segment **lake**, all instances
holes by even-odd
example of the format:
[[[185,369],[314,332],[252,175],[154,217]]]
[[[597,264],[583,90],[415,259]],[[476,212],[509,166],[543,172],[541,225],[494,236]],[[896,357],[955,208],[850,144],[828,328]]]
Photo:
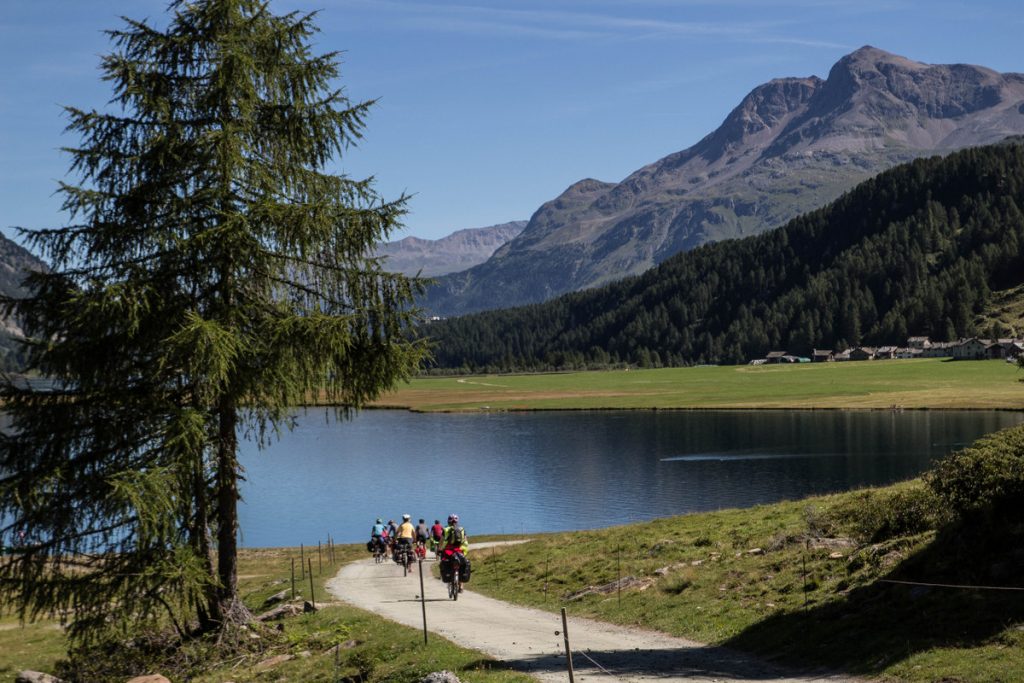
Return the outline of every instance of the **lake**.
[[[991,411],[579,411],[459,414],[425,414],[387,410],[365,411],[347,423],[335,420],[327,409],[310,409],[297,414],[297,427],[261,451],[251,442],[243,442],[241,460],[246,470],[240,517],[242,545],[249,547],[311,545],[331,534],[339,542],[365,541],[375,517],[399,519],[403,512],[432,521],[457,512],[470,535],[596,528],[682,513],[740,507],[903,480],[920,474],[935,460],[992,431],[1024,422],[1024,413]]]

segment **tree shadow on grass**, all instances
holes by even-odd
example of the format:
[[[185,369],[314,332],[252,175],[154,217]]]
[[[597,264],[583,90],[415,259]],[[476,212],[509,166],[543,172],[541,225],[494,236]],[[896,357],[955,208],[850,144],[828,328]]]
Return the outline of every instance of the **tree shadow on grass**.
[[[844,597],[797,612],[776,615],[756,623],[724,644],[729,647],[755,653],[789,665],[813,665],[860,674],[872,675],[915,654],[935,648],[971,648],[987,643],[1011,626],[1024,622],[1024,591],[983,590],[888,583],[884,580],[954,585],[1024,587],[1024,530],[1019,529],[976,536],[953,527],[940,533],[930,545],[895,566],[882,580],[850,590]]]
[[[661,649],[581,650],[573,649],[573,668],[576,675],[600,677],[611,676],[623,679],[638,677],[679,679],[689,678],[724,680],[770,681],[793,676],[793,671],[773,663],[768,663],[724,647],[706,646]],[[499,663],[500,668],[508,668],[535,675],[567,672],[565,654],[549,652],[530,657],[506,659]]]

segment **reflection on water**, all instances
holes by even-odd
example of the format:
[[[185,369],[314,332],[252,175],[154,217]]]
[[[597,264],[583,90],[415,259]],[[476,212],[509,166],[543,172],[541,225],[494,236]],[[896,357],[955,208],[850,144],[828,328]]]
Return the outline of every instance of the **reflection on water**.
[[[317,409],[298,415],[298,427],[260,453],[252,443],[244,443],[242,461],[247,469],[241,511],[242,543],[247,546],[314,544],[331,533],[338,542],[363,541],[375,516],[398,519],[405,512],[431,521],[458,512],[471,534],[594,528],[687,512],[739,507],[915,477],[934,460],[986,433],[1024,421],[1021,413],[978,411],[839,412],[835,411],[663,411],[418,414],[401,411],[368,411],[350,422],[336,423],[328,411]]]

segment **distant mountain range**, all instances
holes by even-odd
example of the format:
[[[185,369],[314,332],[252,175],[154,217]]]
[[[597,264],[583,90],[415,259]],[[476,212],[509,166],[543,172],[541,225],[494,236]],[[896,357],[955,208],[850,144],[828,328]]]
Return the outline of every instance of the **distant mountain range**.
[[[893,344],[918,334],[949,341],[974,335],[1019,336],[1024,328],[1024,136],[995,145],[967,149],[947,156],[915,160],[869,179],[827,206],[798,217],[779,228],[756,236],[706,245],[672,257],[644,274],[534,305],[484,312],[433,322],[421,328],[434,347],[434,362],[441,368],[480,372],[573,369],[631,363],[642,367],[699,363],[739,363],[779,349],[810,357],[812,349],[842,349],[863,344]]]
[[[460,230],[446,237],[436,240],[427,240],[414,237],[407,237],[397,241],[385,243],[378,248],[377,255],[387,257],[385,268],[389,271],[413,276],[418,273],[425,277],[432,277],[468,269],[486,261],[499,248],[521,233],[528,221],[514,221],[493,226]]]
[[[777,79],[753,89],[718,128],[694,146],[644,166],[617,184],[584,179],[538,209],[522,232],[481,265],[442,277],[422,302],[428,312],[447,316],[547,300],[562,293],[600,285],[648,269],[675,254],[708,243],[760,233],[830,201],[870,176],[910,159],[991,143],[1024,131],[1024,74],[1002,74],[980,66],[923,64],[868,46],[839,59],[825,80],[815,76]]]
[[[22,297],[28,293],[22,286],[22,281],[30,271],[46,270],[48,266],[25,249],[6,237],[0,235],[0,295],[7,297]],[[8,370],[20,368],[21,362],[19,355],[21,350],[15,340],[24,337],[24,333],[17,321],[9,317],[0,315],[0,368]]]

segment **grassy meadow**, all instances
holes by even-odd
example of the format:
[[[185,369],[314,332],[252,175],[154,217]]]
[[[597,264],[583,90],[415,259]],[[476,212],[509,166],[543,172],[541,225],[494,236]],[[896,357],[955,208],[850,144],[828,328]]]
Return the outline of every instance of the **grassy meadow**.
[[[541,410],[572,409],[742,409],[759,408],[850,409],[886,409],[896,406],[908,409],[1024,409],[1024,373],[1005,361],[951,361],[944,359],[919,359],[761,366],[726,366],[538,374],[417,378],[381,398],[375,406],[404,408],[420,411]]]
[[[198,683],[293,681],[315,682],[356,681],[389,681],[413,683],[431,671],[450,670],[469,683],[527,683],[533,679],[469,649],[459,647],[433,633],[428,646],[424,647],[422,631],[399,625],[367,612],[332,601],[324,585],[345,563],[368,556],[363,545],[337,546],[333,563],[324,553],[321,573],[315,547],[312,551],[313,585],[318,611],[267,623],[245,648],[227,661],[209,656],[213,651],[207,643],[197,641],[174,653],[151,652],[148,667],[131,671],[132,675],[162,673],[172,680],[189,680]],[[65,658],[67,642],[57,621],[46,620],[23,626],[6,611],[0,617],[0,681],[11,681],[23,668],[54,673],[58,660]],[[299,577],[299,548],[241,549],[238,580],[245,603],[256,614],[263,612],[266,598],[291,587],[291,559],[295,559],[297,600],[309,600],[309,577]],[[124,682],[129,675],[109,676],[111,661],[104,661],[96,671],[76,670],[80,680]],[[109,660],[115,660],[121,652],[111,652]],[[284,661],[271,664],[276,656]]]
[[[1024,593],[887,584],[884,580],[955,584],[956,564],[969,564],[980,552],[934,530],[894,535],[879,541],[866,536],[896,500],[914,500],[924,488],[919,480],[893,486],[736,510],[680,516],[601,530],[543,535],[526,544],[473,552],[472,589],[502,599],[552,611],[565,607],[570,614],[652,629],[749,652],[799,671],[846,672],[877,680],[967,682],[1024,681]],[[1007,561],[982,554],[985,568]],[[1015,577],[1003,577],[1002,584],[1019,585]],[[988,577],[986,584],[1001,583]]]

